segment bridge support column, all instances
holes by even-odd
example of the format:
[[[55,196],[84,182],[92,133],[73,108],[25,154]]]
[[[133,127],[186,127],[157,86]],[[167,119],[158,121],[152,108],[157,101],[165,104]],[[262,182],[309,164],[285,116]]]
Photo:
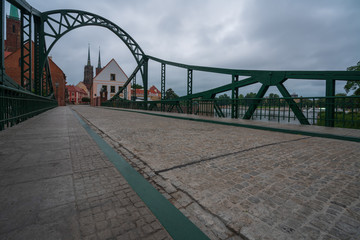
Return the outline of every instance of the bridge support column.
[[[187,95],[191,95],[192,94],[193,80],[193,71],[192,69],[188,69],[187,72]],[[188,114],[192,114],[192,99],[187,99],[187,112]]]
[[[238,92],[238,88],[233,85],[237,82],[238,82],[239,78],[239,76],[237,75],[232,75],[232,85],[233,83],[232,90],[232,105],[231,118],[233,118],[237,119],[239,114],[238,113],[239,107]]]
[[[147,110],[148,106],[147,107],[148,103],[148,59],[145,59],[143,70],[143,77],[144,93],[144,110]]]
[[[34,93],[38,95],[41,95],[41,89],[42,71],[41,62],[42,64],[41,53],[41,39],[43,35],[41,33],[42,25],[40,17],[34,17],[34,31],[35,35],[34,52],[34,67],[35,71],[34,76]]]
[[[166,90],[165,86],[166,76],[166,65],[163,63],[161,63],[161,100],[165,100],[165,94]],[[165,111],[165,107],[164,103],[161,103],[161,111],[163,112]]]
[[[32,14],[27,14],[23,12],[25,11],[21,11],[21,86],[30,91],[31,91],[32,85],[32,43],[31,39],[32,33]],[[27,46],[25,45],[28,44]]]
[[[325,126],[330,127],[334,127],[335,109],[335,98],[334,100],[335,92],[335,80],[331,79],[327,79],[326,82],[326,93],[325,112]]]
[[[133,100],[136,101],[136,89],[134,89]],[[133,79],[133,85],[136,86],[136,73]]]
[[[0,49],[1,47],[0,54],[0,84],[4,84],[5,67],[4,60],[4,48],[5,30],[4,32],[5,26],[5,1],[1,1],[1,5],[0,20]]]

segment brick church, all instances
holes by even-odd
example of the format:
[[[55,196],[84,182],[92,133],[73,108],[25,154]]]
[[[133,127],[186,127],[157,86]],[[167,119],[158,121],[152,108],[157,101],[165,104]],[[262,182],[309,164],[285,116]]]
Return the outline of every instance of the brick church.
[[[20,50],[21,42],[20,38],[21,28],[21,24],[19,14],[19,10],[14,6],[10,4],[10,15],[6,15],[6,40],[4,41],[5,49],[5,70],[7,75],[20,85],[21,83],[21,66],[20,62],[21,56],[21,48]],[[65,106],[65,91],[66,77],[64,73],[58,65],[49,56],[49,64],[52,82],[52,85],[54,89],[55,98],[57,99],[59,106]],[[34,79],[34,62],[32,64],[32,79]],[[32,55],[34,56],[34,47],[34,43],[32,41]],[[31,61],[35,61],[33,56]],[[32,83],[31,89],[33,89],[33,81]]]

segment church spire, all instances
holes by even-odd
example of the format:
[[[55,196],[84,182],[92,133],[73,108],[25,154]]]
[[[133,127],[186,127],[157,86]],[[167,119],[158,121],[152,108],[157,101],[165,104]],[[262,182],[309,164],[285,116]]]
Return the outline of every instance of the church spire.
[[[97,68],[101,69],[101,65],[100,52],[100,47],[99,45],[99,50],[98,63],[98,67]]]
[[[90,42],[88,45],[88,56],[87,65],[90,66],[91,65],[90,56]]]
[[[98,61],[98,65],[96,69],[96,75],[98,75],[102,69],[101,66],[100,50],[100,45],[99,48],[99,52]]]

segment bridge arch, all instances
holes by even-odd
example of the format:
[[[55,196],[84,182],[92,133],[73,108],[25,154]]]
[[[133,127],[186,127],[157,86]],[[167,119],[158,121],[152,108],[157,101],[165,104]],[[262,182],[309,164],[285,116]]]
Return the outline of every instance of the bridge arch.
[[[121,39],[131,52],[138,65],[143,65],[146,58],[146,55],[137,42],[125,31],[114,23],[107,19],[98,15],[86,11],[67,9],[60,10],[54,10],[41,13],[41,27],[40,34],[44,37],[40,41],[44,40],[42,47],[40,42],[39,48],[44,49],[43,56],[40,58],[41,66],[44,66],[46,58],[57,41],[67,33],[75,29],[86,26],[97,26],[107,28]],[[145,74],[147,74],[144,69],[140,68],[141,73],[144,83],[147,82]],[[46,43],[49,47],[45,47],[45,37],[46,39]]]

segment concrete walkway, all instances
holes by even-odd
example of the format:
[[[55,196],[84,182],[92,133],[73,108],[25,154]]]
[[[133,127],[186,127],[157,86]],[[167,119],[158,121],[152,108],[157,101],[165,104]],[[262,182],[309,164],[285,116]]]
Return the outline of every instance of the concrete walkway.
[[[168,233],[115,167],[106,157],[99,147],[84,129],[68,107],[59,107],[39,115],[5,131],[0,132],[0,239],[148,239],[172,239]]]

